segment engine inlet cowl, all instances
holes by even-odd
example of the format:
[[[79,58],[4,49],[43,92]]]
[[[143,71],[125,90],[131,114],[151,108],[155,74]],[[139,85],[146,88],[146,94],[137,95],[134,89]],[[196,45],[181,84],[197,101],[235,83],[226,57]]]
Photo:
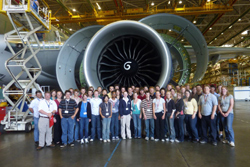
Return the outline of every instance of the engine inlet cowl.
[[[133,21],[119,21],[106,26],[97,32],[90,41],[85,51],[83,63],[84,64],[83,68],[86,80],[89,86],[93,86],[96,88],[100,86],[107,88],[111,85],[118,84],[126,87],[131,85],[142,86],[146,85],[153,86],[157,84],[162,87],[166,86],[170,79],[170,75],[172,66],[171,56],[167,46],[165,43],[155,30],[146,25],[145,24]]]

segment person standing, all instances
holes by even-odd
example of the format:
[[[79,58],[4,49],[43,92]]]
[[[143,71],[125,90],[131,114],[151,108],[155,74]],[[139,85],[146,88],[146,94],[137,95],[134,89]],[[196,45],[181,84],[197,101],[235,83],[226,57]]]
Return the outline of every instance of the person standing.
[[[135,91],[134,93],[132,103],[132,115],[134,126],[134,136],[135,134],[134,138],[136,138],[140,139],[141,137],[141,100],[137,98],[138,96],[138,95]]]
[[[143,100],[147,97],[146,96],[143,88],[140,88],[140,96],[139,94],[138,99]]]
[[[161,97],[162,98],[165,100],[166,98],[165,99],[166,92],[167,91],[163,88],[160,89]]]
[[[128,95],[127,91],[124,91],[123,95],[124,97],[120,100],[119,109],[121,120],[121,133],[122,139],[126,139],[125,132],[125,128],[126,126],[126,130],[128,139],[132,139],[131,136],[130,124],[131,116],[131,100],[127,97]]]
[[[97,96],[99,95],[97,90],[95,90],[94,93],[94,99],[93,97],[90,101],[91,107],[91,126],[92,124],[91,133],[91,137],[90,141],[93,141],[95,139],[96,133],[96,128],[97,130],[97,134],[98,140],[102,141],[101,132],[101,127],[100,123],[101,123],[99,111],[99,106],[102,102],[102,100]]]
[[[184,121],[185,117],[184,112],[184,103],[180,92],[178,92],[177,95],[177,99],[175,104],[176,110],[176,115],[177,127],[177,131],[176,131],[178,138],[176,138],[180,141],[178,142],[183,142],[184,140]]]
[[[100,116],[102,117],[102,134],[104,144],[106,142],[110,142],[110,126],[112,114],[112,106],[110,102],[109,103],[109,99],[108,95],[104,95],[103,100],[104,101],[100,104],[99,109]]]
[[[174,101],[174,103],[177,99],[177,95],[174,88],[171,88],[171,91],[170,89],[172,98]]]
[[[98,86],[97,90],[99,95],[97,96],[100,98],[102,98],[102,87],[100,86]]]
[[[212,139],[212,143],[215,147],[217,145],[217,141],[216,139],[217,135],[216,126],[216,111],[218,103],[216,96],[210,93],[210,87],[209,85],[205,85],[204,88],[204,93],[200,98],[198,103],[199,107],[199,116],[201,120],[202,130],[202,140],[199,142],[203,144],[206,143],[207,143],[208,139],[207,134],[208,127],[210,127],[211,135]]]
[[[196,85],[196,89],[197,91],[194,97],[198,105],[199,100],[202,95],[203,94],[201,85]],[[197,122],[196,126],[198,133],[199,138],[201,138],[202,134],[202,132],[201,119],[199,118],[199,114],[198,113],[200,112],[197,111]]]
[[[79,129],[81,144],[86,143],[88,143],[88,134],[89,126],[89,122],[91,122],[91,106],[89,102],[87,102],[87,94],[83,94],[83,101],[79,102],[78,107],[76,112],[77,112],[76,118],[79,123],[80,127],[80,131]],[[84,136],[83,133],[83,129],[84,131]]]
[[[159,141],[159,139],[164,142],[165,141],[164,136],[164,123],[166,110],[165,106],[165,102],[164,99],[161,98],[159,90],[158,92],[157,90],[155,94],[156,98],[153,101],[153,111],[155,122],[155,126],[156,136],[155,141]]]
[[[90,102],[90,101],[93,97],[92,98],[93,94],[93,91],[92,90],[88,90],[88,96],[87,101]]]
[[[75,125],[73,126],[75,126],[74,131],[74,140],[80,142],[80,136],[79,138],[80,133],[79,135],[79,129],[80,125],[79,124],[79,120],[78,122],[75,116],[75,120],[73,121],[75,121]],[[72,99],[74,99],[76,101],[77,105],[83,100],[79,97],[79,92],[76,88],[74,91],[74,96],[73,94]]]
[[[117,89],[116,92],[116,97],[118,100],[122,99],[121,93],[119,89]]]
[[[109,86],[109,90],[108,97],[111,98],[112,96],[112,91],[114,91],[114,86]]]
[[[218,108],[221,115],[221,121],[224,127],[225,133],[225,140],[223,140],[223,143],[229,143],[230,146],[235,147],[234,134],[233,127],[232,127],[234,116],[233,110],[234,104],[234,100],[232,95],[230,94],[229,93],[227,87],[222,87],[221,90],[221,95],[219,98],[219,103]]]
[[[128,87],[128,97],[132,102],[133,98],[133,91],[131,87]]]
[[[143,115],[145,122],[145,131],[146,135],[145,140],[148,141],[150,136],[151,141],[152,140],[154,140],[154,120],[153,115],[156,115],[153,112],[153,101],[150,97],[150,94],[147,90],[146,95],[146,99],[143,100],[141,106]]]
[[[149,87],[150,97],[152,100],[155,99],[155,88],[152,86]]]
[[[166,140],[171,142],[173,143],[174,141],[179,142],[176,138],[175,140],[175,130],[174,126],[175,114],[176,109],[175,107],[175,103],[173,99],[171,99],[171,93],[172,92],[168,91],[166,93],[166,104],[165,102],[166,108],[166,120],[167,130],[169,134],[167,138],[166,139]]]
[[[195,143],[199,142],[199,138],[197,128],[196,129],[197,118],[196,114],[198,109],[197,103],[195,99],[193,98],[192,97],[190,91],[186,90],[185,94],[186,98],[184,100],[183,98],[184,104],[185,121],[187,129],[189,135],[189,139]]]
[[[116,97],[116,92],[114,91],[112,91],[112,97],[113,98],[109,99],[109,103],[110,102],[112,106],[112,110],[111,125],[111,134],[112,140],[117,140],[120,138],[118,137],[119,131],[119,119],[118,121],[119,113],[119,101]]]
[[[65,147],[67,144],[68,143],[72,148],[74,145],[73,141],[74,133],[74,119],[77,113],[76,109],[78,108],[76,101],[70,98],[71,96],[71,92],[68,90],[65,91],[65,96],[66,98],[62,100],[61,101],[59,105],[59,114],[61,119],[62,137],[61,136],[62,143],[61,148]]]
[[[54,126],[54,143],[56,144],[60,144],[61,142],[62,129],[61,128],[61,119],[59,113],[59,105],[62,99],[62,93],[61,91],[57,91],[57,100],[56,98],[55,102],[57,105],[57,111],[54,116],[55,121]]]
[[[34,119],[34,140],[36,145],[40,144],[39,143],[39,131],[38,127],[39,117],[39,112],[38,108],[39,104],[40,101],[44,99],[42,97],[42,93],[39,89],[37,92],[36,90],[36,97],[35,99],[31,101],[31,103],[29,107],[29,110],[33,113]]]
[[[55,89],[54,88],[51,92],[51,98],[50,99],[55,101],[57,98],[56,94],[57,96],[57,93]]]
[[[53,114],[57,111],[57,107],[56,103],[52,100],[50,100],[51,94],[50,96],[50,92],[46,92],[45,95],[45,99],[41,100],[39,103],[38,109],[39,113],[39,120],[38,124],[39,134],[39,145],[36,150],[41,150],[44,146],[46,141],[47,148],[48,147],[52,147],[56,146],[52,144],[52,126],[50,126],[50,119]]]
[[[79,96],[82,100],[83,98],[83,96],[86,92],[86,90],[83,86],[80,90],[80,96]]]

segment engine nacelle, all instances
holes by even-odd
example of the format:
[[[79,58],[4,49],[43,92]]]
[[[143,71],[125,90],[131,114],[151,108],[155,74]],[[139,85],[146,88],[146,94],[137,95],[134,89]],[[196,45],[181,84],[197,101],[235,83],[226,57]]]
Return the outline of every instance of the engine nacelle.
[[[155,30],[142,23],[134,21],[118,21],[104,27],[94,35],[87,46],[84,54],[83,65],[86,82],[91,86],[96,87],[101,86],[106,88],[111,85],[118,84],[125,86],[132,86],[130,85],[142,86],[146,85],[153,86],[157,84],[162,87],[166,86],[170,79],[172,64],[171,56],[168,48],[165,42]]]

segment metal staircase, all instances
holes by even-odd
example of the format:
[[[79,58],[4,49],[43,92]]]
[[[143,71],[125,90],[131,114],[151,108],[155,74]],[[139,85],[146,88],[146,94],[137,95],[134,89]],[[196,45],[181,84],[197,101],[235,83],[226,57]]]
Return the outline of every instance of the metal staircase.
[[[10,20],[13,26],[14,30],[11,31],[5,34],[5,40],[7,45],[13,56],[5,62],[5,66],[12,79],[6,86],[3,90],[3,94],[6,100],[11,104],[12,108],[5,117],[1,124],[1,125],[5,131],[17,131],[21,130],[30,131],[33,127],[33,116],[28,117],[29,110],[27,108],[25,109],[26,102],[31,100],[28,95],[28,91],[32,88],[36,88],[38,90],[42,90],[36,82],[36,80],[41,73],[42,72],[42,68],[36,56],[40,49],[40,47],[34,49],[31,45],[37,44],[39,47],[40,43],[37,37],[36,33],[41,33],[50,30],[50,18],[51,12],[45,8],[41,9],[39,6],[38,10],[33,9],[32,5],[30,0],[23,0],[18,2],[13,0],[3,0],[1,6],[1,12],[6,14]],[[17,51],[13,49],[13,43],[22,45],[21,49]],[[11,100],[10,96],[19,96],[18,100],[14,102]],[[12,87],[14,84],[19,90],[13,90]]]

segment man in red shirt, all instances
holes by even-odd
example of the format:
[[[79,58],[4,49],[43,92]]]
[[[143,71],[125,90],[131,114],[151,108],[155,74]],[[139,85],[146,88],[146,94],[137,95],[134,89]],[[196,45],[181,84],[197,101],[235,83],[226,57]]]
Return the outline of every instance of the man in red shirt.
[[[144,88],[140,88],[140,96],[139,94],[138,99],[142,100],[146,99],[146,95],[144,91]]]

